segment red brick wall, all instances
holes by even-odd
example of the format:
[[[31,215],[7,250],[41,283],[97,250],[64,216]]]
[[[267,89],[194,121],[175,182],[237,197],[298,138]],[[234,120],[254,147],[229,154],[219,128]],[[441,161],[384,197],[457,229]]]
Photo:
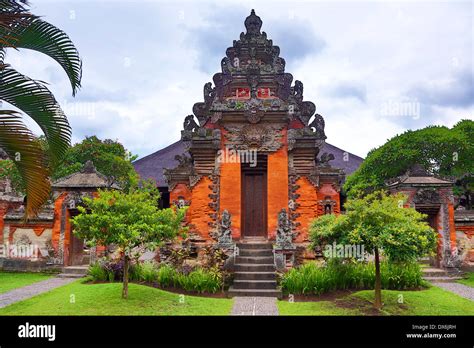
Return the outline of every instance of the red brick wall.
[[[278,214],[283,208],[288,210],[288,152],[286,144],[287,140],[286,137],[287,133],[285,128],[282,132],[282,136],[281,140],[284,145],[277,151],[268,155],[267,172],[267,213],[268,224],[267,226],[268,236],[271,240],[275,238],[278,221]]]
[[[209,224],[212,220],[209,214],[213,213],[212,209],[209,205],[210,200],[209,196],[212,192],[209,187],[212,183],[211,179],[207,177],[202,177],[200,181],[192,188],[191,204],[188,211],[188,215],[193,228],[203,239],[208,240],[212,238],[209,235]]]
[[[303,242],[308,240],[308,229],[310,224],[312,220],[318,216],[318,196],[316,187],[305,177],[302,177],[296,181],[296,185],[300,186],[296,193],[300,195],[296,201],[299,205],[295,212],[296,213],[300,214],[296,220],[300,225],[298,229],[299,233],[296,239],[296,242]]]

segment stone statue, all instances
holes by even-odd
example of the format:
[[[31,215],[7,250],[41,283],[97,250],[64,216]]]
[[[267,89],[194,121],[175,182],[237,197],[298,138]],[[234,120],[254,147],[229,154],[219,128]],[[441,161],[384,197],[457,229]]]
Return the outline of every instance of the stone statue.
[[[194,115],[188,115],[187,117],[186,115],[183,125],[183,127],[185,131],[190,131],[192,132],[197,130],[198,128],[199,130],[199,125],[195,122]]]
[[[326,152],[322,154],[319,160],[317,159],[316,158],[317,165],[322,166],[330,166],[329,162],[335,159],[335,157],[333,154],[327,153]]]
[[[324,129],[325,127],[325,122],[322,116],[318,114],[315,114],[315,117],[312,122],[308,125],[310,128],[314,128],[315,133],[317,138],[326,138],[325,135]]]
[[[276,249],[294,249],[295,245],[293,244],[293,240],[296,236],[296,233],[292,232],[290,223],[286,209],[282,209],[278,214],[278,223],[276,239]]]
[[[214,88],[212,88],[212,84],[213,83],[209,82],[205,84],[203,90],[204,97],[204,101],[206,105],[210,105],[214,99],[216,91],[216,89]]]
[[[221,221],[218,227],[217,242],[218,246],[222,248],[230,248],[234,246],[233,239],[232,241],[231,219],[231,214],[227,211],[229,210],[224,210],[221,217]]]
[[[295,84],[293,88],[293,93],[296,99],[298,100],[302,100],[303,98],[303,84],[301,81],[297,80],[295,80]]]

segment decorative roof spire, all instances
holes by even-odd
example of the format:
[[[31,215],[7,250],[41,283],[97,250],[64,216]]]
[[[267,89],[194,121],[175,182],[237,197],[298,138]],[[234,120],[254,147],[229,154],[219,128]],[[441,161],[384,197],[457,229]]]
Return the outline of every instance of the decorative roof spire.
[[[253,8],[250,15],[246,18],[244,23],[247,30],[247,34],[254,35],[261,35],[260,30],[262,26],[262,20],[255,14],[255,10]]]
[[[83,173],[95,173],[96,171],[96,169],[92,161],[91,160],[87,160],[85,164],[80,172]]]
[[[408,177],[409,176],[416,177],[428,177],[433,176],[420,164],[419,163],[415,163],[407,172]]]

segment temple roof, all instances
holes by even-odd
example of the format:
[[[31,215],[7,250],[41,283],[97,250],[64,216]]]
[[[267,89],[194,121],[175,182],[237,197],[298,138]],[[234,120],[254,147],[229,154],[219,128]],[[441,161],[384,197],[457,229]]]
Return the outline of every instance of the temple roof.
[[[430,173],[419,164],[416,164],[411,168],[403,175],[393,179],[389,180],[387,183],[390,187],[402,185],[411,185],[418,186],[416,185],[431,186],[449,186],[454,184],[454,182],[434,175]]]
[[[91,161],[87,161],[81,171],[71,174],[56,181],[52,185],[52,189],[61,189],[84,188],[94,189],[97,188],[104,188],[109,187],[118,188],[118,185],[110,185],[109,181],[106,176],[98,172],[95,167]]]
[[[168,186],[165,180],[163,173],[164,168],[174,168],[179,164],[175,157],[177,155],[182,155],[187,152],[184,143],[180,140],[166,147],[140,159],[136,160],[133,164],[135,169],[142,179],[153,179],[157,184],[157,186],[162,187]],[[355,171],[359,167],[363,160],[363,158],[359,157],[330,144],[324,143],[321,153],[333,154],[335,159],[330,162],[331,166],[337,168],[341,168],[348,175]],[[348,161],[344,161],[344,153],[348,153]]]

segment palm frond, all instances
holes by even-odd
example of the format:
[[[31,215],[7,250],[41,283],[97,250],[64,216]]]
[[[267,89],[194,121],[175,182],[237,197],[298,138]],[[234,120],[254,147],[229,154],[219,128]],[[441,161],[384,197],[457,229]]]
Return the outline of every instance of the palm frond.
[[[26,1],[0,0],[0,28],[7,28],[7,29],[13,25],[16,25],[20,23],[24,20],[35,18],[37,17],[28,12],[28,9],[22,4],[28,5]]]
[[[22,122],[18,112],[7,110],[0,110],[0,146],[6,152],[16,165],[21,176],[25,184],[27,197],[26,213],[26,217],[33,217],[39,210],[49,197],[50,188],[49,173],[48,167],[44,165],[44,153],[39,143],[34,136]]]
[[[54,96],[42,83],[31,79],[21,74],[15,70],[9,67],[4,67],[0,72],[0,100],[3,100],[18,108],[28,115],[37,123],[44,133],[49,144],[52,158],[53,166],[63,157],[65,152],[70,145],[71,135],[71,129],[67,119],[64,113],[61,109]]]
[[[47,55],[59,63],[66,73],[70,81],[74,96],[80,87],[82,75],[82,61],[76,48],[67,34],[53,25],[38,18],[33,18],[27,26],[17,26],[12,30],[14,35],[5,36],[4,41],[6,42],[5,47],[24,48],[33,50]],[[0,28],[0,33],[6,29]]]

